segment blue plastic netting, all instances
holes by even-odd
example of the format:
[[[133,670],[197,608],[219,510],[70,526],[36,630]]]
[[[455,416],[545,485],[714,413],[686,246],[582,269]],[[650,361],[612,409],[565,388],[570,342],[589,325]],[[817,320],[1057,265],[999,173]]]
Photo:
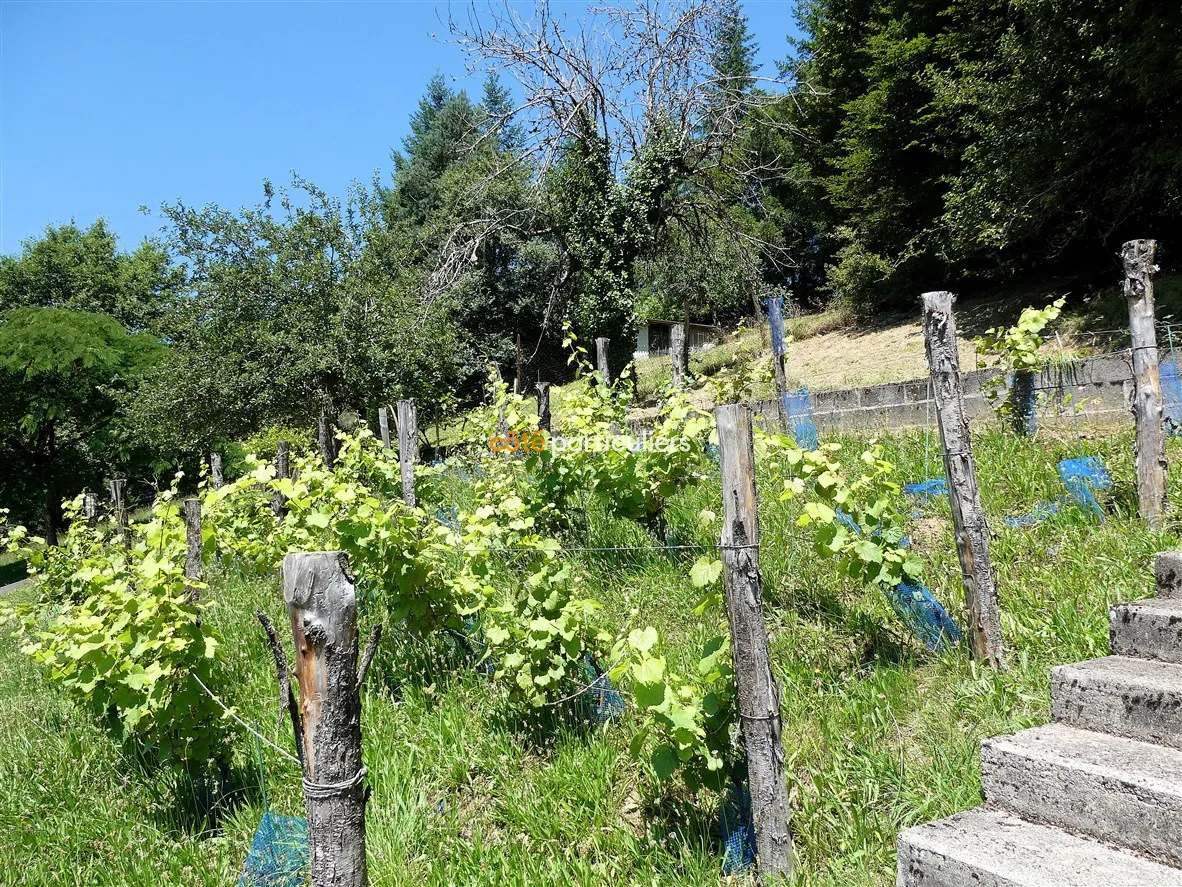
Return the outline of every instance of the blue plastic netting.
[[[308,866],[308,840],[306,819],[283,816],[269,811],[264,814],[256,831],[242,874],[238,883],[239,887],[302,887]]]
[[[741,786],[731,782],[719,815],[720,830],[723,843],[723,875],[735,875],[745,873],[753,866],[756,856],[755,836],[749,789],[745,784]]]
[[[1101,459],[1097,457],[1081,457],[1059,461],[1058,472],[1069,494],[1081,507],[1091,510],[1103,520],[1104,511],[1093,495],[1093,491],[1109,489],[1113,484]]]
[[[1058,500],[1040,502],[1031,513],[1015,516],[1008,516],[1003,518],[1003,523],[1007,526],[1014,528],[1026,528],[1034,525],[1061,511],[1062,503]]]
[[[765,302],[767,310],[773,354],[777,356],[784,354],[786,349],[782,309],[782,298],[777,296],[771,296]]]
[[[718,444],[711,442],[706,442],[704,449],[706,455],[713,464],[717,466],[720,465],[720,452]]]
[[[946,478],[940,477],[903,485],[904,493],[921,498],[935,498],[939,496],[947,495],[948,490]]]
[[[935,652],[941,652],[961,641],[961,631],[925,584],[904,580],[896,588],[884,591],[889,603],[900,620],[904,623],[926,648]]]
[[[1006,377],[1005,383],[1015,417],[1020,421],[1022,433],[1027,436],[1033,436],[1037,430],[1037,400],[1033,374],[1027,371],[1020,374],[1010,370]]]
[[[1160,381],[1163,399],[1163,419],[1167,433],[1174,435],[1182,433],[1182,379],[1180,379],[1178,367],[1174,359],[1170,358],[1162,362],[1159,367]]]
[[[783,394],[782,399],[789,430],[798,446],[810,451],[818,449],[818,431],[812,413],[810,395],[807,388],[800,388],[793,392]]]
[[[588,653],[583,660],[584,671],[590,687],[585,696],[589,717],[600,725],[606,723],[626,710],[627,705],[622,695],[614,686],[609,676],[598,665]]]

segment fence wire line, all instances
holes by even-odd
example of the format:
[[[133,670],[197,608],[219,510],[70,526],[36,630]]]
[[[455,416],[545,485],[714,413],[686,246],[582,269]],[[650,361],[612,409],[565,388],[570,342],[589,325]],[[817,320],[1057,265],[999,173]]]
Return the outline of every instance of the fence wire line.
[[[214,703],[218,705],[223,711],[258,740],[264,743],[295,765],[300,766],[300,760],[264,736],[232,710],[205,685],[195,673],[190,673],[193,678]]]

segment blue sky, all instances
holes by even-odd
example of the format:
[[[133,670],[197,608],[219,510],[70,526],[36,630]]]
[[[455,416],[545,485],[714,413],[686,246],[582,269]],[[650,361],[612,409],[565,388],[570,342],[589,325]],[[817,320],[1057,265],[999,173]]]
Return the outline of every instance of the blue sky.
[[[17,252],[23,239],[70,218],[85,226],[101,215],[111,223],[126,249],[159,229],[161,219],[138,212],[170,201],[237,207],[259,201],[264,177],[285,184],[292,169],[331,193],[342,195],[352,180],[368,181],[376,169],[389,176],[391,147],[399,146],[427,79],[437,70],[478,94],[480,81],[465,82],[462,52],[430,36],[446,37],[446,2],[93,2],[0,0],[0,254]],[[786,36],[794,27],[789,0],[744,0],[767,75],[774,75],[774,60],[786,55]],[[573,15],[583,4],[569,3]]]

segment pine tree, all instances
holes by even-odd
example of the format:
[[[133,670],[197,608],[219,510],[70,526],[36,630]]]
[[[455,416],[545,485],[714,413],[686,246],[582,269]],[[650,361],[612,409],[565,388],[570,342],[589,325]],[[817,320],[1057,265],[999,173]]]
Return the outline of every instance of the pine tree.
[[[710,59],[714,77],[718,104],[726,106],[753,88],[756,69],[755,56],[758,47],[749,31],[747,16],[742,12],[739,0],[727,0],[714,35],[715,46]]]
[[[484,82],[482,106],[488,118],[487,131],[497,133],[499,150],[515,154],[520,153],[524,144],[524,135],[521,125],[512,121],[513,106],[510,90],[504,86],[496,72],[489,72]]]

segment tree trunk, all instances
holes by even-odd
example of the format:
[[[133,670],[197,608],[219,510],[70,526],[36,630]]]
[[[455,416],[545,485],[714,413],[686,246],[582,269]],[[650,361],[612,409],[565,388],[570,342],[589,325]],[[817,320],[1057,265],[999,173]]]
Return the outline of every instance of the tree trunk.
[[[956,539],[970,621],[970,643],[973,656],[998,669],[1005,668],[998,595],[991,564],[988,529],[977,483],[968,421],[965,412],[960,378],[952,292],[925,292],[923,299],[925,342],[942,445]]]
[[[1166,506],[1166,467],[1162,399],[1156,336],[1153,275],[1157,269],[1155,262],[1156,240],[1134,240],[1124,244],[1122,250],[1125,277],[1123,286],[1129,309],[1134,385],[1133,412],[1136,428],[1135,457],[1139,513],[1150,529],[1161,530]]]

